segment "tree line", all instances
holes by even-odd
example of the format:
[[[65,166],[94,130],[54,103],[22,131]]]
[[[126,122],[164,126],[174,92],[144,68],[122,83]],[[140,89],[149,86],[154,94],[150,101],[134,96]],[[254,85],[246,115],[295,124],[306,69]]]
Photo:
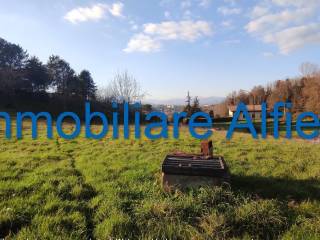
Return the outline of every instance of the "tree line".
[[[1,110],[24,111],[48,111],[55,115],[62,111],[72,111],[81,115],[84,110],[84,105],[85,101],[90,101],[94,110],[107,113],[112,111],[112,102],[117,102],[121,104],[125,101],[129,102],[140,101],[144,96],[136,79],[126,71],[117,73],[107,87],[98,89],[96,84],[90,72],[85,69],[78,73],[74,70],[66,60],[57,55],[51,55],[45,64],[35,56],[31,56],[20,46],[0,38],[0,106]]]
[[[225,101],[226,105],[235,105],[241,102],[248,104],[260,104],[265,101],[270,106],[272,106],[279,101],[292,103],[292,107],[291,111],[294,115],[306,111],[311,111],[316,113],[320,113],[320,67],[316,64],[305,62],[300,67],[301,76],[299,77],[288,79],[275,81],[264,86],[255,86],[249,91],[244,90],[234,91],[228,95]]]
[[[23,92],[36,94],[53,93],[65,96],[74,96],[88,100],[95,99],[97,88],[95,83],[92,78],[91,73],[87,70],[83,70],[78,74],[73,70],[68,62],[56,55],[50,56],[46,64],[42,63],[36,56],[30,56],[23,48],[18,45],[10,43],[0,37],[0,81],[1,93],[13,95]]]

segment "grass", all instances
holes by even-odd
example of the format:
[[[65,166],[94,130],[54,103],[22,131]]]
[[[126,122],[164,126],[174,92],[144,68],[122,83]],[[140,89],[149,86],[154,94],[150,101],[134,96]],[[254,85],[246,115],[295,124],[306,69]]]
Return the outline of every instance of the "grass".
[[[41,125],[39,140],[31,140],[30,123],[24,126],[24,138],[20,140],[4,140],[2,125],[0,135],[0,238],[17,239],[100,239],[120,238],[141,239],[301,239],[320,239],[320,145],[301,140],[274,139],[270,137],[266,140],[254,140],[246,133],[236,133],[230,141],[226,140],[224,132],[215,132],[212,138],[216,153],[224,155],[232,174],[231,185],[169,193],[164,192],[161,187],[161,163],[167,153],[179,149],[189,152],[199,152],[199,141],[190,137],[184,128],[179,140],[167,139],[153,141],[145,139],[137,140],[111,139],[110,135],[103,140],[91,140],[81,137],[68,141],[55,136],[52,140],[46,139]],[[66,125],[65,129],[71,129],[72,125]]]

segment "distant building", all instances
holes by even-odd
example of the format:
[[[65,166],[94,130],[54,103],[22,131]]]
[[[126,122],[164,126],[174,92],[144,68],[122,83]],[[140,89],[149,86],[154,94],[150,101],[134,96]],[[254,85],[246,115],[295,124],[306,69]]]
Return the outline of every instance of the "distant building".
[[[209,113],[209,112],[214,110],[214,106],[212,105],[206,105],[208,104],[201,106],[202,111],[205,112]]]
[[[257,120],[261,119],[261,114],[262,110],[261,105],[247,105],[247,109],[252,119],[256,119]],[[237,106],[233,105],[229,105],[231,106],[228,106],[229,112],[229,117],[233,117],[235,112],[236,112]],[[240,114],[239,118],[237,119],[242,120],[244,119],[244,118],[243,114]]]
[[[202,111],[206,112],[210,114],[215,118],[220,118],[227,117],[228,115],[228,110],[227,106],[224,102],[222,103],[211,105],[205,105],[201,106]]]

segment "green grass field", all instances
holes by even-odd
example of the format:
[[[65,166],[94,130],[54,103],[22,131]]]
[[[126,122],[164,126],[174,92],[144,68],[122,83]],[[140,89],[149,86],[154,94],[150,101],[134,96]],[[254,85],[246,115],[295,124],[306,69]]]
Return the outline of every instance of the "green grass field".
[[[301,140],[275,140],[270,137],[266,140],[253,140],[248,134],[236,133],[231,141],[226,140],[224,132],[215,132],[212,138],[216,153],[224,156],[232,174],[231,185],[208,189],[204,188],[182,192],[164,193],[161,187],[161,164],[165,154],[178,149],[189,152],[199,152],[199,141],[190,137],[187,131],[183,130],[179,140],[165,139],[154,141],[145,139],[137,140],[113,140],[108,137],[102,140],[89,140],[82,137],[69,141],[56,137],[52,140],[45,139],[43,129],[38,140],[31,140],[30,123],[25,126],[23,140],[4,140],[2,125],[0,135],[0,238],[17,239],[105,239],[115,238],[146,239],[314,239],[320,239],[320,144],[314,144]]]

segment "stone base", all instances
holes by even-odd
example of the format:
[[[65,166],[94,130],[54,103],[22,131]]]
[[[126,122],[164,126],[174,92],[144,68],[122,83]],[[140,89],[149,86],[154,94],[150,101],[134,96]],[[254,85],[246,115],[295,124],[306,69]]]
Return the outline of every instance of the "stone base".
[[[165,191],[169,191],[177,189],[196,188],[198,188],[202,186],[210,186],[208,187],[218,186],[222,184],[223,183],[230,183],[230,177],[227,173],[224,177],[218,177],[198,176],[194,176],[178,175],[168,174],[162,173],[162,184]]]

